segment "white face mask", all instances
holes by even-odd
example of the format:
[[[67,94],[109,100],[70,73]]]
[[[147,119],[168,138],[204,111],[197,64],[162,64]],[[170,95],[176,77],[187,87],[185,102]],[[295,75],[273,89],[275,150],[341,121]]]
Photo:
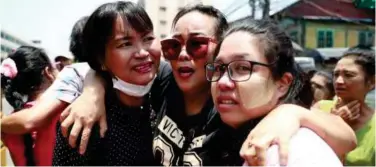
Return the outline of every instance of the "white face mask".
[[[113,88],[117,89],[122,92],[128,95],[136,97],[142,97],[148,93],[150,93],[149,92],[156,77],[152,80],[146,85],[137,85],[126,82],[117,77],[116,77],[117,79],[114,78],[112,79],[113,83]]]

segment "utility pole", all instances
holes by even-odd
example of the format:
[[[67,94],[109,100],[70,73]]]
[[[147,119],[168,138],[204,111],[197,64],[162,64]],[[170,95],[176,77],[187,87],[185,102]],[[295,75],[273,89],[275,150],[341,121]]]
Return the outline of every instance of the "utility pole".
[[[256,9],[257,11],[256,7],[257,5],[257,8],[261,9],[262,13],[262,19],[264,19],[269,18],[270,6],[270,0],[248,0],[248,3],[251,9],[251,15],[250,17],[254,19],[255,19],[256,15]]]
[[[270,0],[262,0],[264,1],[260,4],[262,7],[262,12],[263,10],[262,14],[262,18],[264,19],[269,18],[270,4]]]
[[[251,9],[251,18],[254,19],[255,18],[256,4],[256,0],[249,0],[248,2]]]

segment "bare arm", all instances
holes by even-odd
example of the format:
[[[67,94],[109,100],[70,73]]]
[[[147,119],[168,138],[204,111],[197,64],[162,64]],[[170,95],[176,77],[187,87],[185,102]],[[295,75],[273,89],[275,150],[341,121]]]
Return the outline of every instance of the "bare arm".
[[[80,94],[82,78],[77,71],[78,66],[67,66],[59,73],[56,79],[52,85],[47,89],[33,107],[19,111],[8,116],[4,116],[1,123],[2,132],[9,133],[13,133],[20,134],[28,132],[32,130],[43,126],[50,122],[55,116],[65,108]]]
[[[342,156],[356,147],[356,137],[354,132],[340,117],[322,112],[314,112],[299,106],[290,104],[284,104],[279,106],[272,111],[251,131],[243,145],[240,152],[241,156],[250,164],[259,164],[263,165],[265,161],[267,147],[268,149],[271,144],[278,144],[280,153],[280,162],[285,165],[287,162],[289,150],[288,149],[291,138],[297,131],[301,127],[309,128],[322,138],[323,138],[339,157],[343,157]],[[254,157],[258,157],[256,162]]]
[[[315,108],[308,110],[302,107],[295,105],[289,104],[279,105],[279,109],[283,110],[287,112],[289,111],[294,111],[300,118],[300,125],[307,128],[311,129],[327,142],[336,153],[337,155],[341,156],[349,152],[355,148],[357,144],[357,141],[355,133],[349,125],[340,117],[329,113],[323,112]]]
[[[30,108],[19,111],[10,115],[6,116],[2,119],[1,124],[2,132],[16,134],[22,134],[43,126],[51,122],[52,119],[60,112],[76,97],[79,92],[79,84],[76,84],[81,80],[75,68],[71,67],[66,67],[59,73],[56,79],[53,83],[43,94],[36,102],[36,104]]]
[[[317,133],[321,137],[328,143],[337,155],[341,157],[352,150],[357,147],[357,141],[355,133],[349,125],[339,116],[324,112],[320,111],[317,109],[311,109],[314,111],[319,111],[317,112],[302,112],[302,116],[301,125],[310,129]]]
[[[309,129],[305,128],[300,128],[296,134],[292,138],[290,143],[289,154],[290,152],[288,167],[315,166],[329,166],[333,167],[336,166],[338,167],[343,166],[341,162],[333,151],[326,142],[315,133]],[[267,166],[279,166],[278,150],[277,145],[274,145],[269,148],[267,152]]]
[[[54,98],[50,98],[46,97],[37,102],[37,104],[30,108],[21,110],[15,113],[5,116],[1,120],[1,131],[5,133],[18,134],[22,134],[27,133],[33,130],[43,126],[49,123],[55,115],[69,104]]]
[[[82,95],[67,108],[61,115],[61,126],[62,132],[65,137],[69,137],[69,143],[72,147],[76,147],[76,141],[82,130],[82,135],[79,148],[81,155],[85,152],[91,132],[91,130],[94,124],[99,121],[100,129],[100,134],[103,138],[107,129],[106,115],[105,110],[104,101],[105,91],[104,87],[105,83],[101,77],[96,74],[94,70],[90,70],[85,78],[84,85],[84,89]],[[68,135],[68,129],[72,126],[72,128]]]

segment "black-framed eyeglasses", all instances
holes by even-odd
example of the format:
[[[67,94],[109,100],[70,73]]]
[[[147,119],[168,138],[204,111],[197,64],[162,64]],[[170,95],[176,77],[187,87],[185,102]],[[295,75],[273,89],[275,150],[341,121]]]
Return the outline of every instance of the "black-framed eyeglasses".
[[[251,76],[253,69],[253,65],[257,65],[269,67],[273,64],[266,64],[252,61],[240,60],[236,60],[227,64],[219,63],[213,62],[215,63],[208,63],[205,65],[206,77],[208,81],[213,82],[217,82],[223,75],[226,71],[227,70],[228,75],[231,80],[236,82],[240,82],[249,80]]]

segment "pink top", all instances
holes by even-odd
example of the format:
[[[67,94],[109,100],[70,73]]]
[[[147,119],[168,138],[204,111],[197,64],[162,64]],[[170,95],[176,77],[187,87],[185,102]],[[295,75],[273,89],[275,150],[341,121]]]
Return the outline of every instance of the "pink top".
[[[53,151],[55,143],[56,133],[56,124],[59,118],[57,113],[57,115],[48,126],[35,130],[37,131],[32,132],[32,136],[34,140],[33,149],[35,165],[38,166],[52,166]],[[3,134],[2,132],[2,139],[4,143],[8,148],[10,152],[13,161],[16,166],[26,166],[26,159],[24,153],[25,148],[23,139],[23,135]],[[29,103],[25,104],[24,108],[30,108],[35,104],[32,102]]]
[[[339,167],[343,165],[336,154],[326,142],[320,137],[315,133],[309,129],[305,128],[300,128],[298,132],[291,138],[289,149],[288,162],[287,166],[291,167],[322,166]],[[268,149],[267,154],[267,162],[266,166],[273,166],[280,167],[279,160],[279,154],[277,145],[273,145]]]

